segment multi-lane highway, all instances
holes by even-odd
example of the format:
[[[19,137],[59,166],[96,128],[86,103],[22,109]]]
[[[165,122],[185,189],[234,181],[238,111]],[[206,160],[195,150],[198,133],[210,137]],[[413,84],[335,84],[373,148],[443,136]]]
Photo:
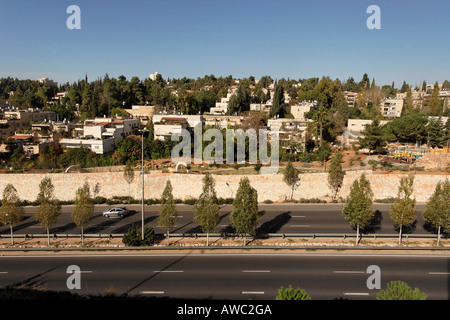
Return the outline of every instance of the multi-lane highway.
[[[314,300],[346,299],[351,300],[374,300],[380,290],[368,287],[367,280],[373,274],[367,270],[370,265],[379,267],[381,289],[385,289],[388,282],[395,280],[402,280],[425,293],[429,300],[445,300],[449,298],[450,282],[450,256],[425,254],[421,255],[367,254],[293,254],[274,253],[270,254],[182,253],[178,254],[109,254],[61,255],[6,255],[0,257],[0,286],[17,285],[32,285],[53,290],[63,290],[81,294],[93,294],[113,292],[117,295],[126,294],[133,296],[181,298],[186,299],[202,299],[273,300],[281,286],[290,286],[303,288]],[[72,265],[79,266],[81,289],[68,289],[67,280],[73,273],[67,273],[67,268]]]
[[[341,214],[341,204],[259,204],[259,218],[257,232],[261,234],[267,233],[304,234],[345,234],[349,235],[355,232]],[[125,207],[131,209],[131,214],[123,219],[106,218],[101,215],[103,211],[114,206],[102,205],[96,205],[93,218],[85,229],[85,234],[123,234],[135,223],[140,226],[142,218],[140,205],[130,205]],[[376,204],[374,208],[376,212],[372,225],[366,229],[366,233],[381,234],[398,234],[388,213],[391,205],[385,204]],[[199,226],[194,222],[192,206],[184,205],[177,205],[179,219],[173,233],[201,233]],[[72,221],[71,214],[74,206],[62,206],[62,213],[57,222],[50,230],[51,234],[79,234],[80,230]],[[22,221],[14,227],[14,233],[19,234],[43,234],[47,232],[34,218],[33,213],[37,207],[25,207],[26,213]],[[410,230],[404,230],[405,234],[410,233],[416,235],[420,234],[433,236],[432,232],[424,226],[422,212],[426,206],[418,204],[416,208],[417,214],[416,221]],[[153,226],[156,233],[164,233],[164,230],[158,227],[159,205],[145,206],[144,220],[146,225]],[[232,205],[223,205],[220,210],[220,221],[217,232],[233,232],[230,217]],[[9,235],[9,226],[0,226],[0,235]]]

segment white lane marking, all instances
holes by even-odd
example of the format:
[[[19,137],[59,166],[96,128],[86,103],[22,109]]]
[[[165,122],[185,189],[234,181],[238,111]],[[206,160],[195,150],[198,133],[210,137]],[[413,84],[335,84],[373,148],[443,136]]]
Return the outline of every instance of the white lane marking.
[[[182,270],[159,270],[155,271],[152,272],[156,273],[181,273],[185,271]]]
[[[369,293],[365,293],[353,292],[344,292],[344,295],[351,296],[369,296]]]
[[[430,275],[450,275],[450,272],[429,272]]]
[[[260,295],[264,294],[264,291],[243,291],[240,293],[244,295],[247,294],[260,294]]]
[[[5,272],[0,272],[0,274],[7,274],[9,272],[3,271]]]
[[[141,291],[140,294],[164,294],[164,291]]]
[[[361,271],[347,271],[343,270],[345,271],[333,271],[333,273],[350,274],[364,274],[367,272]]]
[[[268,270],[241,270],[241,272],[246,273],[269,273],[272,271]]]
[[[294,218],[304,218],[307,216],[302,216],[297,215],[293,216],[290,217]]]

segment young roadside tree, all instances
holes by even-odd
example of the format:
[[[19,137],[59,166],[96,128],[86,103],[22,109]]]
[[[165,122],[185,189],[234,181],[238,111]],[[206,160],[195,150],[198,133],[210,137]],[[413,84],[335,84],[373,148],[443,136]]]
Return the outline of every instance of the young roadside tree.
[[[56,223],[57,219],[61,213],[61,207],[59,201],[55,198],[54,191],[54,186],[52,183],[51,178],[47,177],[40,182],[39,191],[37,199],[39,206],[35,213],[35,218],[47,231],[48,241],[48,245],[50,245],[50,240],[49,231],[51,226]]]
[[[177,211],[174,198],[172,193],[173,189],[170,180],[167,180],[165,188],[162,195],[161,202],[160,214],[159,216],[158,225],[165,228],[167,233],[167,245],[169,245],[169,234],[174,228],[178,220]]]
[[[414,189],[413,185],[414,183],[414,175],[410,175],[407,177],[403,177],[401,178],[397,196],[391,206],[390,211],[390,215],[393,222],[399,229],[399,245],[401,244],[402,238],[402,232],[403,228],[411,225],[415,220],[416,215],[415,208],[415,204],[416,200],[412,197]]]
[[[413,289],[409,287],[407,283],[399,280],[400,281],[391,281],[387,286],[386,290],[382,290],[376,295],[376,300],[426,300],[427,296],[426,294],[421,292],[418,288]]]
[[[342,154],[338,151],[335,156],[333,158],[331,162],[330,166],[328,170],[328,183],[333,193],[333,200],[335,200],[339,191],[342,186],[345,174],[342,168],[341,161],[342,163]]]
[[[290,200],[292,201],[293,197],[293,193],[300,179],[299,178],[299,171],[292,165],[290,161],[289,161],[284,171],[283,175],[283,179],[286,184],[291,188]]]
[[[125,180],[128,184],[129,188],[129,195],[128,200],[130,203],[131,199],[131,192],[130,187],[132,182],[133,182],[135,175],[135,174],[134,170],[130,161],[127,161],[126,166],[125,165],[123,176]]]
[[[215,231],[218,225],[220,219],[219,214],[219,208],[218,201],[215,190],[215,182],[211,175],[208,172],[203,179],[203,189],[202,193],[199,198],[195,204],[193,209],[194,213],[194,219],[200,226],[203,232],[207,232],[207,246],[209,246],[209,233]]]
[[[74,209],[72,213],[72,219],[74,223],[75,223],[77,227],[81,227],[81,232],[82,246],[84,246],[84,229],[92,218],[94,211],[94,203],[93,199],[90,194],[90,189],[87,181],[83,186],[77,189],[76,194],[75,205]]]
[[[358,244],[360,236],[359,235],[360,228],[364,228],[365,226],[369,225],[374,215],[373,204],[373,193],[371,189],[370,183],[366,178],[365,174],[362,174],[359,181],[355,179],[351,187],[349,196],[346,200],[341,212],[344,216],[347,221],[349,221],[351,226],[357,230],[356,241],[356,245]]]
[[[254,233],[257,225],[258,219],[258,208],[257,191],[251,186],[248,178],[244,176],[240,181],[236,196],[233,202],[233,208],[231,214],[231,219],[232,225],[238,234],[244,235],[244,247],[246,244],[246,238],[247,234]]]
[[[423,214],[425,220],[438,228],[437,243],[438,247],[440,240],[441,232],[441,228],[447,231],[450,227],[450,183],[448,179],[446,179],[445,182],[439,182],[436,186],[434,192],[426,204],[426,208]]]
[[[0,222],[6,225],[10,225],[11,240],[11,244],[14,245],[13,228],[16,223],[20,222],[24,214],[24,210],[21,205],[21,201],[14,186],[11,184],[7,184],[3,191],[3,195],[1,203],[0,212]]]

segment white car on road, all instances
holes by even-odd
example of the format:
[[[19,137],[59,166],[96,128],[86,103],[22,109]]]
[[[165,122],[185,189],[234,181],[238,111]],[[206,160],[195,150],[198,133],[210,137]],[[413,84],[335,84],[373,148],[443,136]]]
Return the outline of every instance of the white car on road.
[[[129,213],[129,212],[126,208],[122,207],[116,207],[112,208],[103,212],[103,216],[107,218],[113,217],[120,218],[121,218]]]

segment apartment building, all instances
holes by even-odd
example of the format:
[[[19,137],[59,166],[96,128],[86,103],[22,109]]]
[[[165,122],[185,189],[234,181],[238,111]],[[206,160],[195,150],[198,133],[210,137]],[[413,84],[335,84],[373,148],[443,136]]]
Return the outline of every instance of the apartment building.
[[[286,118],[277,118],[275,119],[269,119],[268,122],[267,127],[271,133],[275,133],[278,139],[280,147],[285,149],[289,149],[293,152],[299,152],[298,145],[304,146],[306,142],[306,134],[308,126],[308,123],[313,120],[292,119]],[[269,134],[268,138],[271,138],[271,134]]]
[[[82,147],[87,148],[98,154],[103,154],[111,152],[114,150],[115,143],[122,140],[133,133],[140,128],[140,123],[139,119],[127,119],[105,118],[86,119],[81,130],[74,129],[75,137],[71,138],[64,138],[59,141],[61,145],[66,148],[75,148]]]
[[[349,107],[355,107],[356,105],[357,100],[358,96],[358,93],[347,91],[345,91],[344,94],[344,96],[346,100]]]
[[[189,124],[185,117],[180,117],[170,116],[166,115],[166,116],[159,117],[155,119],[153,119],[154,137],[155,140],[160,140],[164,141],[166,139],[170,140],[172,136],[177,134],[181,136],[183,130],[188,130]]]
[[[403,99],[383,99],[380,104],[380,110],[383,117],[392,118],[394,118],[401,117],[402,109],[403,109],[404,101]]]
[[[299,103],[290,107],[290,113],[295,117],[293,118],[298,119],[305,120],[305,114],[316,108],[317,108],[318,104],[317,101],[303,101]]]
[[[56,114],[51,111],[45,111],[30,109],[24,110],[20,110],[12,108],[7,108],[9,109],[5,109],[0,117],[0,138],[3,137],[3,138],[8,137],[14,134],[14,133],[30,126],[31,123],[34,123],[56,121]]]

